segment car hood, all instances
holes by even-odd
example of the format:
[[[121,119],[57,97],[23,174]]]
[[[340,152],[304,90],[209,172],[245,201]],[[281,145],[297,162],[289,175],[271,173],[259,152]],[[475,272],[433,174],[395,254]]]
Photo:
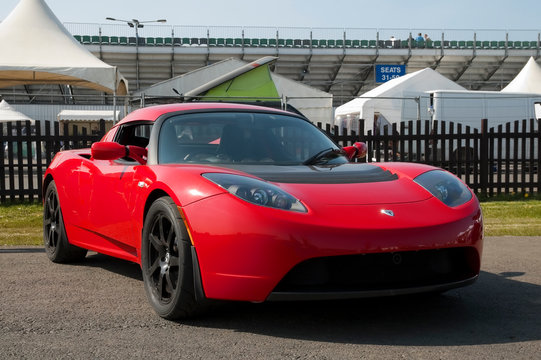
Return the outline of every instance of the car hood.
[[[234,165],[226,167],[246,174],[251,175],[275,184],[300,200],[307,203],[323,205],[363,205],[368,204],[403,203],[422,201],[432,197],[430,193],[413,181],[411,175],[400,171],[394,171],[389,166],[385,167],[369,164],[349,163],[335,166],[272,166]]]

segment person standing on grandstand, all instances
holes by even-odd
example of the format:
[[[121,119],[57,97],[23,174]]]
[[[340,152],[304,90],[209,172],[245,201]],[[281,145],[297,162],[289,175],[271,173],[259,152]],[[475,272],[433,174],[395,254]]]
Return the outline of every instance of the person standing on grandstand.
[[[414,39],[417,41],[423,41],[425,40],[422,34],[423,33],[418,33],[418,36]]]

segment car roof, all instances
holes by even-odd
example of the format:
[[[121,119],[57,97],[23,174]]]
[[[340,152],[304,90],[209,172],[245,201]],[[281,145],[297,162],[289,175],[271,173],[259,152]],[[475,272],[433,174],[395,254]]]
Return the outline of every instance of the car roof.
[[[215,110],[223,109],[226,110],[243,110],[262,111],[279,113],[290,114],[291,116],[291,113],[281,110],[274,109],[267,107],[243,104],[227,103],[216,103],[194,102],[182,103],[159,105],[147,107],[135,110],[122,119],[117,125],[121,125],[129,122],[146,120],[147,121],[155,121],[162,115],[167,113],[194,110],[206,110],[204,109]]]

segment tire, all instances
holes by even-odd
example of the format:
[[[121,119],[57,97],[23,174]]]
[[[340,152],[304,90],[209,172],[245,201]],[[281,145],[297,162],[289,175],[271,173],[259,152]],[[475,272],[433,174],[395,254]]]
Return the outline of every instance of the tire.
[[[43,210],[43,234],[44,244],[47,256],[52,262],[59,263],[64,263],[75,262],[83,260],[87,254],[87,250],[70,244],[67,237],[63,220],[62,212],[59,200],[57,189],[54,180],[48,186],[45,194],[45,198]]]
[[[191,317],[203,311],[203,304],[196,301],[194,289],[194,279],[191,254],[191,245],[188,233],[174,201],[169,197],[163,197],[158,199],[152,204],[144,221],[141,254],[141,265],[145,289],[148,299],[157,314],[166,319],[172,320]]]

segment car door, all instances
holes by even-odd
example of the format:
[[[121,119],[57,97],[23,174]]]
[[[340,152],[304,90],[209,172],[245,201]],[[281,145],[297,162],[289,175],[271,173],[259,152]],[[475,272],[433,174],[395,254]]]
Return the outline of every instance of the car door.
[[[134,174],[136,166],[141,166],[136,160],[125,158],[115,160],[101,160],[91,159],[84,170],[79,174],[79,188],[84,190],[83,198],[87,199],[88,204],[86,216],[83,221],[85,227],[103,240],[109,246],[119,248],[124,251],[135,253],[133,218],[133,203],[135,199],[137,186],[134,182]],[[148,123],[127,124],[118,130],[115,141],[125,145],[135,145],[145,147],[148,143],[151,125]]]

